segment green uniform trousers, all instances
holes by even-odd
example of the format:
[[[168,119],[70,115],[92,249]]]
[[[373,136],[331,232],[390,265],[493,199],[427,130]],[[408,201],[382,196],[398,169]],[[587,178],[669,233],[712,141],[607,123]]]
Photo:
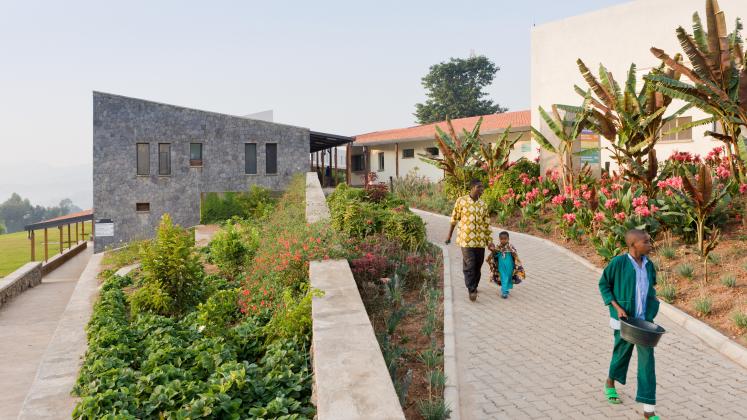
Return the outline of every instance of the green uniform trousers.
[[[626,383],[627,372],[630,360],[632,355],[633,347],[636,347],[638,356],[637,385],[636,401],[646,404],[656,405],[656,384],[655,371],[654,348],[650,347],[636,346],[622,339],[619,330],[614,330],[614,343],[613,354],[609,370],[609,377],[622,384]]]

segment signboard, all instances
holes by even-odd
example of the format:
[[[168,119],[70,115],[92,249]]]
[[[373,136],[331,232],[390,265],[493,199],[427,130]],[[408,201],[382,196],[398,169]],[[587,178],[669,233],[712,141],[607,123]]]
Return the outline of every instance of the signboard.
[[[101,219],[95,221],[94,227],[95,237],[114,237],[114,223],[109,219]]]
[[[600,149],[600,139],[598,134],[596,134],[589,130],[583,130],[581,134],[576,138],[579,140],[580,151],[582,152],[589,149]],[[601,151],[597,151],[596,153],[592,153],[588,155],[584,155],[580,156],[581,163],[595,164],[599,164]]]

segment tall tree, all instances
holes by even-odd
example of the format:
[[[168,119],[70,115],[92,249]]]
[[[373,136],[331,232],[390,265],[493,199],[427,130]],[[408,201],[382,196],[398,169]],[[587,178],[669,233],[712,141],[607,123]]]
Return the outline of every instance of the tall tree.
[[[481,89],[491,84],[499,68],[485,56],[475,56],[466,59],[452,58],[448,61],[431,66],[428,74],[422,78],[422,85],[427,91],[428,98],[424,104],[418,103],[414,114],[419,124],[425,124],[452,119],[505,112],[507,109],[485,98],[488,94]]]

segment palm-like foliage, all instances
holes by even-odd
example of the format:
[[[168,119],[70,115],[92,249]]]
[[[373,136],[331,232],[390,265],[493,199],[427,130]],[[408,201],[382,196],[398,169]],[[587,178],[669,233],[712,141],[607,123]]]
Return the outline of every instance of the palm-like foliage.
[[[592,107],[589,118],[592,129],[610,141],[612,154],[623,176],[632,182],[642,185],[648,194],[654,194],[656,187],[655,179],[657,175],[658,164],[654,148],[661,136],[662,127],[668,122],[680,115],[691,106],[687,105],[669,116],[664,115],[673,98],[655,90],[651,82],[645,80],[642,87],[638,90],[635,64],[630,65],[624,87],[620,86],[609,71],[603,65],[599,66],[598,78],[594,76],[582,60],[578,58],[577,63],[582,75],[593,93],[590,103]],[[671,69],[666,70],[663,63],[659,68],[652,69],[649,75],[663,76],[675,81],[679,79],[679,73]],[[576,85],[575,89],[581,96],[588,96],[588,93]]]
[[[742,23],[737,19],[735,31],[727,33],[725,16],[719,7],[717,0],[706,0],[706,31],[697,12],[693,16],[693,34],[688,33],[682,26],[677,28],[676,33],[683,50],[690,62],[690,67],[672,58],[662,50],[652,46],[651,52],[665,63],[670,69],[687,77],[691,83],[682,82],[665,74],[651,74],[645,78],[653,84],[657,92],[685,101],[713,116],[697,122],[703,124],[719,121],[725,133],[705,132],[724,142],[730,162],[732,172],[736,180],[745,179],[745,166],[739,155],[739,142],[742,126],[747,125],[747,58],[742,48],[743,41],[740,33]]]
[[[580,152],[574,152],[579,135],[590,125],[589,120],[592,110],[591,105],[591,96],[587,94],[581,106],[552,105],[552,116],[540,106],[539,111],[541,117],[558,140],[558,145],[556,146],[536,128],[530,127],[534,139],[539,143],[541,147],[557,155],[560,165],[564,187],[569,187],[573,188],[575,175],[574,164],[574,156],[590,153],[598,153],[599,149],[587,149]],[[561,117],[559,109],[565,111]]]
[[[421,160],[434,165],[444,171],[448,182],[453,182],[458,190],[466,190],[474,171],[470,170],[476,161],[475,157],[480,145],[480,139],[479,134],[482,121],[481,117],[470,132],[463,128],[462,139],[458,136],[450,119],[446,120],[448,133],[443,131],[440,127],[436,126],[436,132],[435,139],[441,154],[440,158],[423,154],[419,154]]]
[[[503,132],[499,138],[495,143],[490,143],[480,142],[479,152],[489,179],[491,179],[497,175],[502,171],[508,169],[509,159],[510,153],[517,141],[522,137],[520,133],[512,139],[510,135],[511,126],[509,125]]]

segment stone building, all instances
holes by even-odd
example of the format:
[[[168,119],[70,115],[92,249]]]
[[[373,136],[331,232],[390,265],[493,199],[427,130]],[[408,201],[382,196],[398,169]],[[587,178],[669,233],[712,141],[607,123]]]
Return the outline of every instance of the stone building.
[[[162,215],[169,212],[175,223],[187,227],[199,224],[201,195],[210,192],[246,191],[251,185],[259,185],[274,190],[283,190],[294,174],[309,171],[310,153],[350,142],[350,138],[314,132],[306,128],[192,109],[99,92],[93,92],[93,194],[94,216],[101,230],[95,234],[95,252],[136,239],[151,237]]]

